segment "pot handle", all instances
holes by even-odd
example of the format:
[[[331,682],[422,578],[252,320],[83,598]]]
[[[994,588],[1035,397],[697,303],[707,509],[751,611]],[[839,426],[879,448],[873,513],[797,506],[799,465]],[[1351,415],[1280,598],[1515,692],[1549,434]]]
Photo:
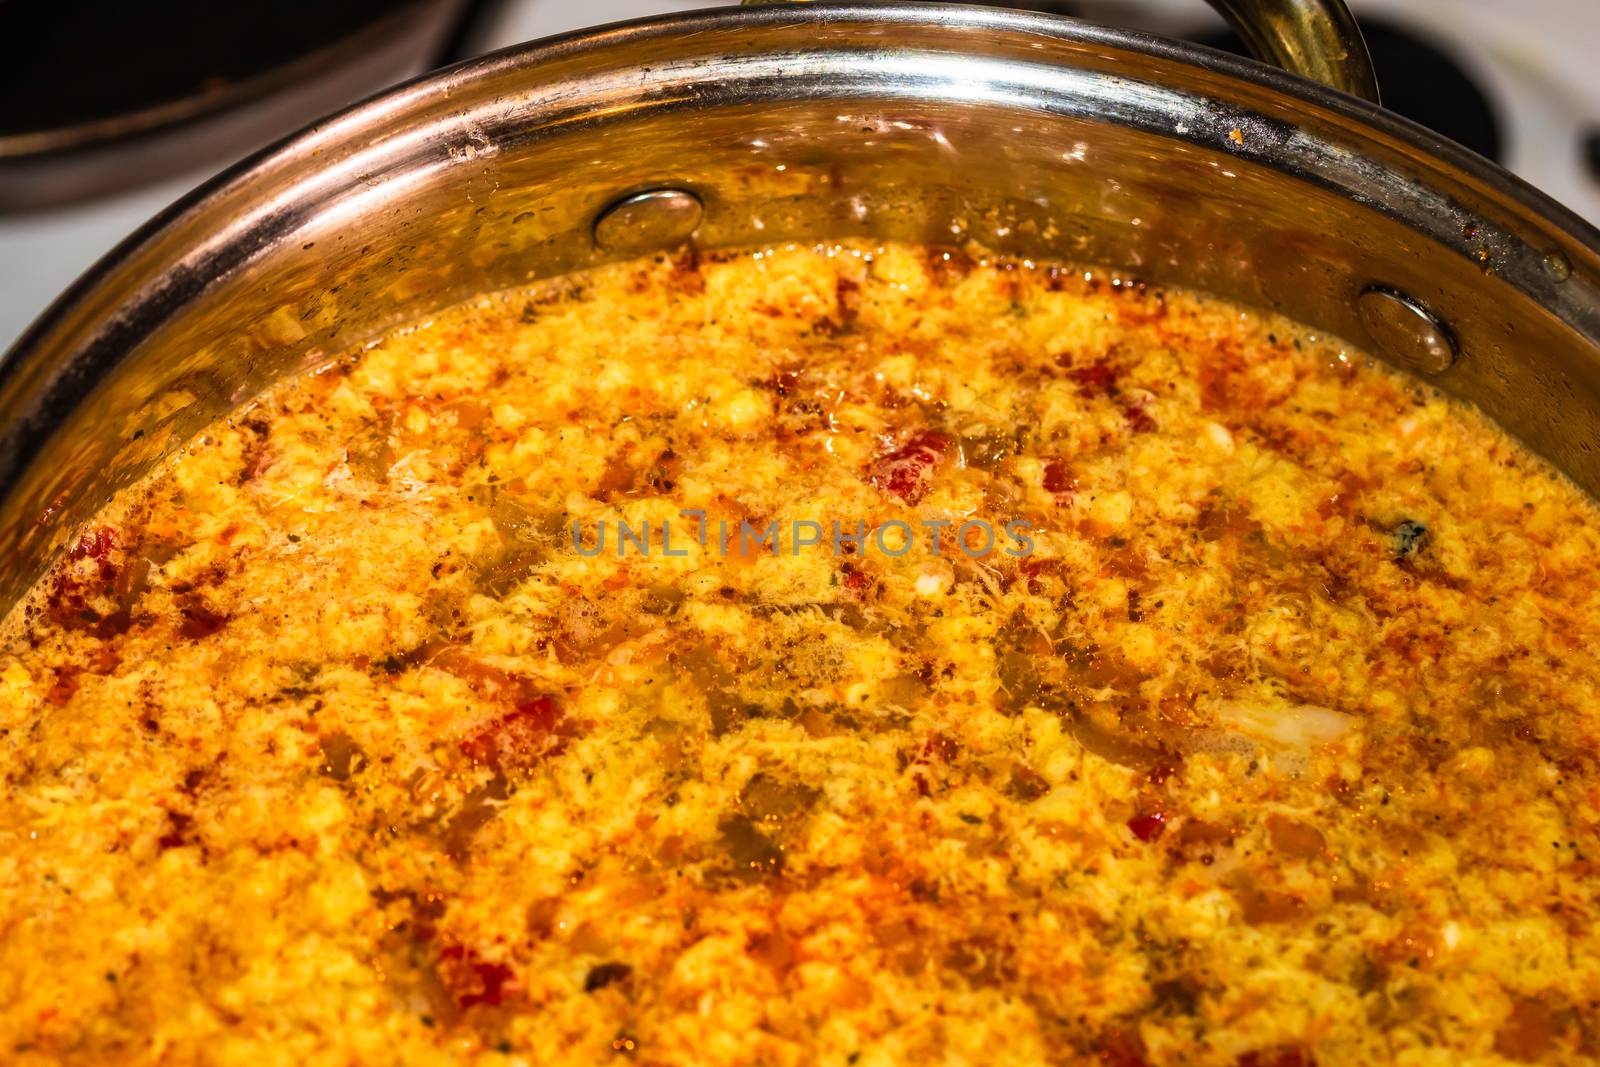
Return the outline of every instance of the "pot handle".
[[[1291,73],[1375,103],[1380,102],[1375,72],[1364,38],[1344,0],[1207,0],[1231,25],[1258,59],[1278,66]],[[762,6],[803,0],[742,0],[746,6]]]
[[[1276,65],[1289,72],[1377,104],[1381,102],[1374,67],[1362,33],[1344,0],[1207,0],[1227,20],[1258,59]]]

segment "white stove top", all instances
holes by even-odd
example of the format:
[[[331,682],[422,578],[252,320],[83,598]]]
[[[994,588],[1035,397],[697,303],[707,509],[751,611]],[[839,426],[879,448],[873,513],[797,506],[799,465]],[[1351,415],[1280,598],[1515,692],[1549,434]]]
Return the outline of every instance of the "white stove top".
[[[1583,167],[1582,130],[1600,131],[1600,81],[1591,69],[1600,53],[1600,2],[1589,0],[1357,0],[1357,14],[1376,13],[1420,32],[1455,54],[1493,101],[1501,115],[1506,165],[1592,222],[1600,223],[1600,176]],[[202,171],[95,202],[15,217],[0,217],[0,349],[4,348],[76,277],[125,235],[206,176]],[[483,28],[475,43],[486,51],[530,39],[620,20],[705,7],[708,0],[517,0],[504,6]],[[1139,25],[1149,25],[1152,18],[1171,22],[1174,31],[1205,25],[1211,17],[1197,0],[1117,0],[1140,8]],[[1094,5],[1096,15],[1116,10],[1102,0]]]

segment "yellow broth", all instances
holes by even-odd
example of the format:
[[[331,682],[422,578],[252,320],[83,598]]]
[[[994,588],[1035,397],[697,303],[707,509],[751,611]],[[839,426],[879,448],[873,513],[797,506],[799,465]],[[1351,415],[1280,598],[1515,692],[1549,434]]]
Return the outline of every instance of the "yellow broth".
[[[1152,1064],[1595,1063],[1600,1050],[1597,516],[1591,503],[1476,414],[1295,323],[1106,273],[907,246],[845,245],[647,258],[459,306],[275,389],[206,433],[104,511],[6,623],[0,659],[0,1058],[11,1064]],[[910,543],[721,548],[692,538],[686,510],[718,523],[910,526]],[[594,551],[597,530],[671,525],[672,551]],[[956,543],[956,528],[979,519],[1003,534],[987,554]],[[1007,553],[1009,521],[1028,524],[1031,552]]]

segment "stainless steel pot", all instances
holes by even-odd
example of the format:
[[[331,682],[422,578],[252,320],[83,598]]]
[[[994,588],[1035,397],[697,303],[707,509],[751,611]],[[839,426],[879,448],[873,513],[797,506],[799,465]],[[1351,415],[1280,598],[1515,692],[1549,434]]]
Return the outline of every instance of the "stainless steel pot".
[[[687,239],[714,247],[862,236],[944,242],[976,240],[1005,253],[1103,264],[1279,310],[1316,328],[1365,344],[1475,403],[1593,493],[1600,486],[1600,234],[1499,168],[1362,100],[1275,70],[1204,49],[1035,14],[926,4],[816,4],[724,10],[642,22],[516,48],[415,81],[323,123],[224,175],[153,221],[81,280],[0,362],[0,548],[10,562],[0,580],[0,602],[11,603],[93,509],[211,421],[279,378],[468,296]],[[1279,58],[1361,90],[1362,55],[1325,3],[1261,4],[1280,21],[1249,36]]]

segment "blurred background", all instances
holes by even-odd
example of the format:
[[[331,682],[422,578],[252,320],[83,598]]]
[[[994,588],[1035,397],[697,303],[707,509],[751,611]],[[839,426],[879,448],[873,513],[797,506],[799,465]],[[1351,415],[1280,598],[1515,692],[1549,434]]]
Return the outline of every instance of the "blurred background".
[[[519,42],[615,21],[709,6],[710,0],[323,0],[315,4],[233,6],[178,0],[146,4],[81,0],[65,11],[52,5],[0,3],[0,351],[81,272],[164,206],[224,167],[325,114],[414,74]],[[1600,217],[1600,0],[1354,0],[1378,69],[1385,105],[1505,165],[1595,224]],[[1201,0],[1016,0],[1002,5],[1049,11],[1239,50],[1237,42]]]

